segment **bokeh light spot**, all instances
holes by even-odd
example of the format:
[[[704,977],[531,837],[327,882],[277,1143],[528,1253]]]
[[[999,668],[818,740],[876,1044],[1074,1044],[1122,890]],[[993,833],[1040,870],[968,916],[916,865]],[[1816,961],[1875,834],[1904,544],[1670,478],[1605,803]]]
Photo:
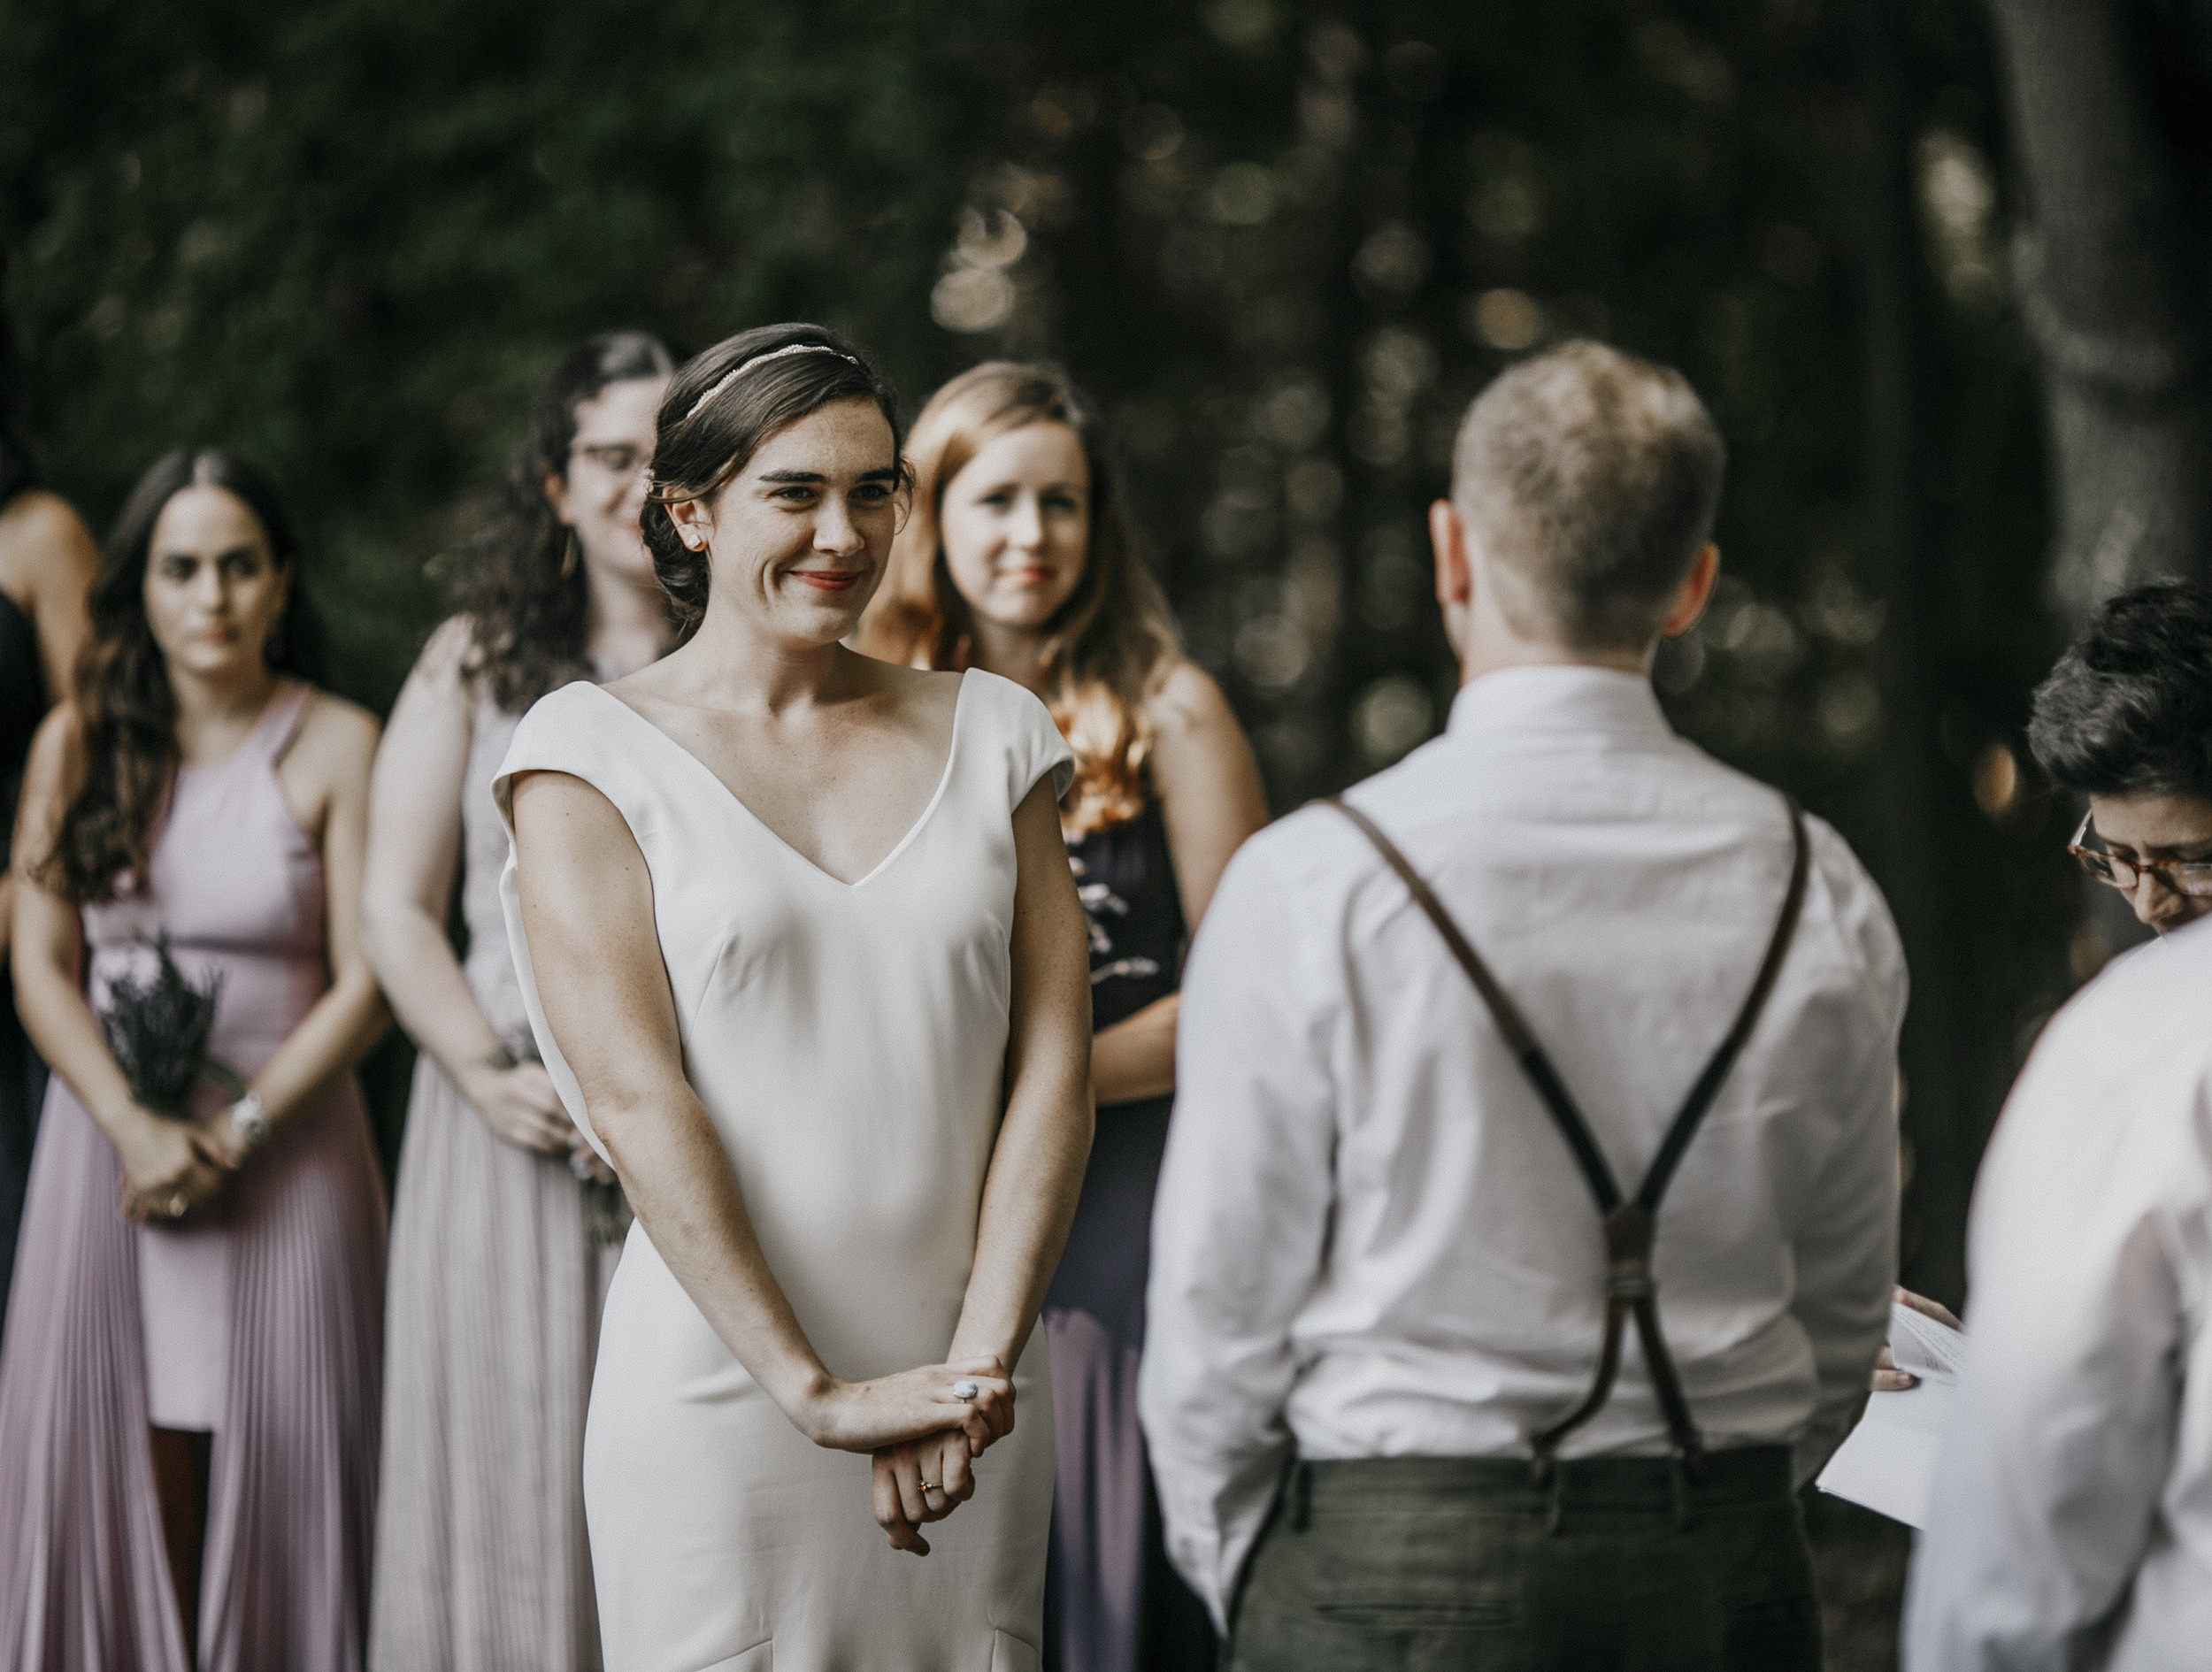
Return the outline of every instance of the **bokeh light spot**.
[[[1544,327],[1543,310],[1532,298],[1518,289],[1499,288],[1483,292],[1470,303],[1469,317],[1472,334],[1492,348],[1506,352],[1517,352],[1532,347],[1541,336]]]
[[[1370,686],[1357,701],[1353,712],[1353,737],[1365,762],[1379,767],[1394,762],[1429,736],[1434,724],[1434,706],[1427,689],[1412,677],[1402,673],[1385,676]]]
[[[1004,323],[1013,309],[1014,288],[1003,272],[993,267],[960,268],[940,278],[931,294],[931,315],[936,324],[954,333],[971,334],[991,330]]]

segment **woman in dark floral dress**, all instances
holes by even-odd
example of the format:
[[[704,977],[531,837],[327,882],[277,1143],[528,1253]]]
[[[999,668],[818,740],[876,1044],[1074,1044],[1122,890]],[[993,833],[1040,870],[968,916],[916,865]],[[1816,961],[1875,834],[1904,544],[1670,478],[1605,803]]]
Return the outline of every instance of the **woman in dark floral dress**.
[[[1167,1567],[1136,1408],[1151,1208],[1171,1102],[1181,950],[1235,848],[1266,817],[1258,777],[1236,722],[1213,681],[1181,655],[1169,608],[1135,550],[1098,418],[1056,369],[995,363],[976,367],[941,389],[918,419],[909,449],[918,472],[913,512],[858,641],[870,653],[919,666],[981,668],[1022,683],[1045,700],[1076,755],[1077,778],[1063,805],[1063,829],[1091,933],[1097,1130],[1077,1217],[1043,1314],[1053,1369],[1057,1461],[1045,1662],[1065,1672],[1122,1672],[1212,1666],[1215,1643],[1202,1607]]]

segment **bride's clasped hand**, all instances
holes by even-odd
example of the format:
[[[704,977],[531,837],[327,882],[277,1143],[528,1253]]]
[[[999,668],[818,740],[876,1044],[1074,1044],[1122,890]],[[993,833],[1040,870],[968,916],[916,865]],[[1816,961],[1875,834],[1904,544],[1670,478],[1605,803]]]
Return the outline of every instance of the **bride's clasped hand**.
[[[1016,1391],[998,1356],[986,1355],[855,1382],[841,1382],[822,1370],[786,1410],[798,1430],[822,1448],[871,1453],[873,1510],[893,1548],[926,1557],[931,1547],[917,1529],[947,1517],[975,1492],[972,1464],[992,1444],[1013,1432]]]
[[[944,1430],[964,1432],[972,1454],[979,1456],[988,1446],[1013,1431],[1015,1392],[997,1356],[984,1356],[854,1382],[841,1382],[824,1371],[787,1411],[798,1429],[817,1445],[830,1449],[868,1453]]]

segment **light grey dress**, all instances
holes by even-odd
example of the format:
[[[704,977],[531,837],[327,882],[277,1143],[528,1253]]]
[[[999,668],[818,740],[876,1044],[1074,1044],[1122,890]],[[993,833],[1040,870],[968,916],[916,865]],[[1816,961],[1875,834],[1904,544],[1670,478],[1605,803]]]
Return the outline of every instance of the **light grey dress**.
[[[580,1183],[564,1157],[526,1152],[496,1137],[426,1054],[418,1060],[396,1189],[388,1283],[384,1450],[370,1654],[373,1672],[595,1672],[602,1665],[580,1476],[584,1426],[603,1299],[622,1231],[618,1191]],[[485,693],[477,702],[463,801],[462,913],[469,938],[463,967],[470,988],[494,1032],[519,1058],[534,1055],[498,895],[510,842],[489,788],[518,723]]]
[[[1013,993],[1014,810],[1048,774],[1064,790],[1071,757],[1043,704],[1014,683],[973,669],[962,676],[949,754],[935,799],[871,874],[850,885],[821,871],[778,838],[700,761],[614,695],[580,683],[542,698],[520,726],[503,772],[563,771],[596,787],[621,814],[650,869],[657,931],[677,1010],[685,1071],[729,1157],[766,1262],[829,1372],[855,1381],[945,1359],[975,1259],[984,1179],[999,1133]],[[872,1515],[869,1460],[810,1443],[737,1361],[672,1275],[641,1224],[633,1227],[608,1301],[585,1452],[585,1479],[609,1672],[1037,1672],[1054,1468],[1052,1396],[1041,1331],[1018,1357],[1017,1426],[978,1462],[976,1496],[930,1530],[926,1561],[890,1550]],[[534,996],[511,864],[502,892],[540,1046],[573,1116],[588,1116]]]

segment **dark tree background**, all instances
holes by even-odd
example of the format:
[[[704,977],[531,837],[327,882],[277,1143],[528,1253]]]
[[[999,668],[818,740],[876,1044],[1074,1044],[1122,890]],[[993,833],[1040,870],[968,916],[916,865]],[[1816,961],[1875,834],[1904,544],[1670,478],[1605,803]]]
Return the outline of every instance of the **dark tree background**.
[[[1225,682],[1284,809],[1389,762],[1441,724],[1454,676],[1429,592],[1422,511],[1444,486],[1456,417],[1499,367],[1564,334],[1592,334],[1681,366],[1709,398],[1732,446],[1721,594],[1657,676],[1675,723],[1717,755],[1785,786],[1840,827],[1881,877],[1905,934],[1916,983],[1906,1048],[1907,1280],[1955,1303],[1971,1174],[2005,1089],[2041,1021],[2129,932],[2077,886],[2061,848],[2075,817],[2039,786],[2020,740],[2027,692],[2095,599],[2152,573],[2202,571],[2212,496],[2202,309],[2212,0],[1127,0],[1109,8],[1025,0],[562,0],[561,4],[0,0],[0,238],[32,380],[20,399],[57,483],[101,526],[152,456],[188,439],[230,443],[273,466],[298,502],[349,693],[380,707],[397,687],[535,380],[583,333],[635,324],[690,351],[747,325],[810,316],[844,326],[879,351],[914,404],[963,364],[998,353],[1062,358],[1114,413],[1142,516],[1194,655]]]

